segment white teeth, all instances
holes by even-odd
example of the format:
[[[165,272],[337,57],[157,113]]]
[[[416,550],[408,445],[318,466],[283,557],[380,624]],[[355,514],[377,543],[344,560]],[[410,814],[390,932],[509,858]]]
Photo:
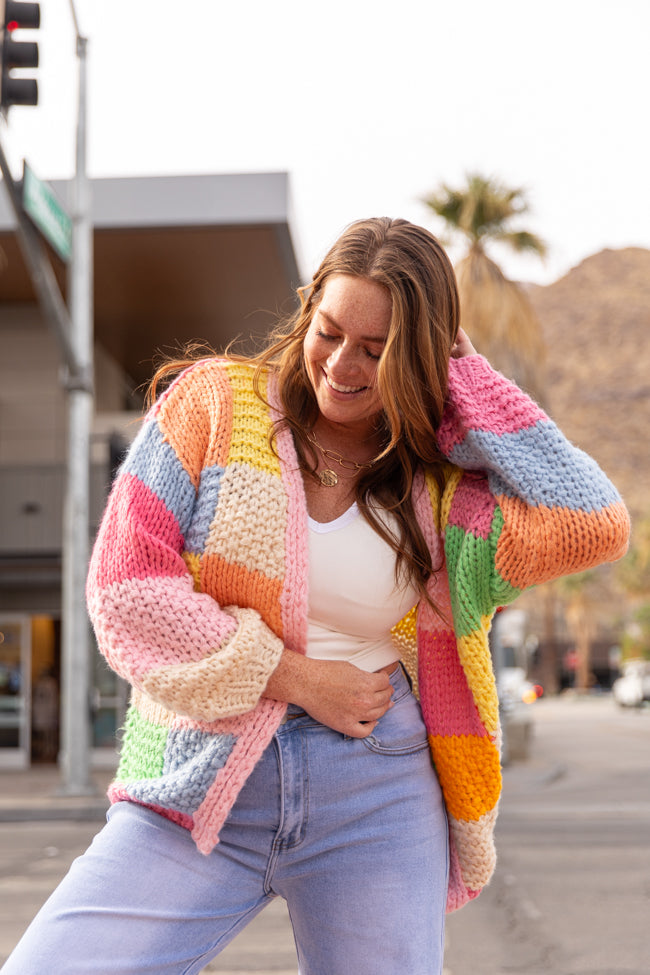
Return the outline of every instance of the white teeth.
[[[325,377],[329,385],[336,391],[347,393],[351,393],[358,392],[367,387],[362,386],[356,387],[345,386],[337,383],[332,380],[330,376],[325,373]]]

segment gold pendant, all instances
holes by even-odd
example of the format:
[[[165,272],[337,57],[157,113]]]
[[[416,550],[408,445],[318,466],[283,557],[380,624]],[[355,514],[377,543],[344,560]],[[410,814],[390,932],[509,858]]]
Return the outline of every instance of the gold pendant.
[[[326,468],[318,473],[319,481],[325,486],[335,486],[338,482],[338,476],[333,470]]]

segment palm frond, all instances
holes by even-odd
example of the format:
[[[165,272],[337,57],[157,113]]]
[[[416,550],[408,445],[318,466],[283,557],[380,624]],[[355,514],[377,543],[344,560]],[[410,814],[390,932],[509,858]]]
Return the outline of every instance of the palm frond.
[[[542,254],[543,243],[530,232],[511,230],[511,221],[527,213],[529,207],[523,187],[509,187],[495,179],[475,172],[466,174],[465,187],[455,188],[443,182],[433,194],[423,200],[447,225],[452,232],[461,233],[474,244],[490,240],[501,240],[511,245],[516,251],[527,250]],[[538,245],[528,245],[525,240],[537,240]]]
[[[493,235],[493,240],[505,243],[517,253],[531,252],[543,257],[547,255],[547,246],[543,240],[533,233],[526,231],[504,231]]]
[[[478,351],[484,354],[494,366],[525,389],[541,404],[544,400],[544,374],[545,346],[539,321],[523,290],[514,282],[505,277],[500,268],[478,246],[471,249],[469,255],[458,264],[456,271],[460,296],[461,325],[468,332]]]
[[[463,194],[452,189],[443,183],[438,191],[422,201],[439,216],[443,219],[452,233],[459,231],[465,232],[462,223],[462,217],[464,202]]]
[[[444,222],[452,234],[462,234],[470,243],[469,254],[456,266],[460,296],[461,322],[479,350],[485,354],[497,368],[513,379],[541,403],[544,399],[544,367],[545,349],[540,324],[524,292],[504,275],[498,265],[487,256],[484,246],[492,241],[504,242],[517,252],[531,252],[542,256],[547,252],[544,243],[533,233],[512,226],[512,222],[527,213],[529,207],[523,187],[509,187],[495,179],[476,172],[466,173],[464,187],[456,188],[444,183],[424,201]]]

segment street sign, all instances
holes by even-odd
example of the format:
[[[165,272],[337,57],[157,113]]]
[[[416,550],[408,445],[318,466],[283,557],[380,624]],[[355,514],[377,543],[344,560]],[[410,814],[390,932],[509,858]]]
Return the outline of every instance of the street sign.
[[[58,201],[48,184],[40,180],[29,167],[25,161],[23,165],[22,205],[25,212],[63,261],[67,262],[71,259],[72,243],[72,221]]]

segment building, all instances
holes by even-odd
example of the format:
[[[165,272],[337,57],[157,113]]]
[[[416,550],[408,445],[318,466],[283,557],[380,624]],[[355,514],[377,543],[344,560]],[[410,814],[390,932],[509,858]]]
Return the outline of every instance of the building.
[[[295,307],[295,289],[301,282],[289,223],[288,175],[278,173],[93,180],[92,184],[94,240],[95,411],[91,452],[91,539],[100,518],[115,462],[137,429],[143,401],[143,387],[152,374],[156,353],[169,353],[188,341],[199,340],[219,350],[238,337],[246,348]],[[0,590],[0,768],[56,759],[57,749],[60,648],[62,523],[67,421],[66,394],[60,382],[61,357],[54,334],[42,315],[16,239],[13,217],[6,194],[0,191]],[[93,739],[99,761],[102,747],[112,749],[127,690],[94,653],[93,674]],[[53,253],[51,257],[61,289],[65,294],[65,267]],[[56,181],[51,186],[65,206],[70,185]]]

